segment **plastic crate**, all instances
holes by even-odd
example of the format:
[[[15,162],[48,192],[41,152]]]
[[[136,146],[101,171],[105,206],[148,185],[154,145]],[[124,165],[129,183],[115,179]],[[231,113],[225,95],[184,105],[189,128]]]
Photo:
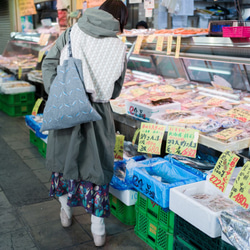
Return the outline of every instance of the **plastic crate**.
[[[212,250],[210,249],[216,250],[220,250],[221,248],[221,239],[220,237],[214,238],[212,238],[208,236],[204,233],[177,215],[175,215],[175,227],[174,232],[175,236],[180,238],[189,244],[199,249],[203,249]]]
[[[2,103],[2,110],[10,116],[22,116],[31,114],[31,113],[33,109],[34,103],[30,104],[17,105],[13,105],[11,106],[3,102]]]
[[[138,197],[136,205],[136,207],[146,214],[146,216],[152,220],[154,220],[159,223],[160,223],[162,227],[170,233],[174,233],[174,219],[175,215],[174,212],[167,210],[164,211],[160,206],[153,201],[148,198],[142,194],[140,193],[138,193]]]
[[[237,27],[223,27],[223,37],[236,37],[240,38],[245,37],[250,37],[250,27],[248,26],[239,26]]]
[[[182,239],[179,237],[175,237],[174,242],[174,250],[196,250],[199,249],[186,242]]]
[[[0,110],[2,110],[2,103],[0,98]],[[0,97],[1,98],[1,97]]]
[[[35,93],[33,92],[26,92],[28,93],[11,94],[2,94],[0,97],[2,102],[3,102],[10,105],[16,105],[29,104],[33,104],[34,106],[35,100]]]
[[[40,138],[38,138],[32,130],[29,130],[30,140],[30,141],[34,146],[38,147],[40,142]]]
[[[118,219],[123,223],[127,225],[135,225],[136,223],[136,216],[135,205],[127,206],[118,199],[113,195],[109,193],[109,196],[111,213]]]
[[[233,246],[222,240],[221,245],[221,250],[236,250],[237,248]]]
[[[172,250],[173,248],[174,239],[174,235],[168,232],[158,223],[153,220],[149,219],[146,215],[139,210],[136,209],[136,222],[135,231],[136,235],[149,245],[154,249],[161,250]]]
[[[38,145],[38,150],[41,155],[45,158],[46,158],[47,143],[42,140],[42,139],[38,137],[39,140]]]

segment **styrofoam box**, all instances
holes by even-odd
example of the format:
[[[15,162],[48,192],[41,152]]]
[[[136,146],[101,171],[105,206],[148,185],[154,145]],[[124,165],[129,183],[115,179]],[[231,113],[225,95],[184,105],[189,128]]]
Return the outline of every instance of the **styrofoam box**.
[[[1,84],[0,92],[2,92],[4,94],[13,94],[29,92],[34,92],[36,91],[36,87],[35,86],[28,83],[29,82],[21,81],[11,81],[13,82],[8,82]]]
[[[151,106],[143,104],[139,102],[133,101],[125,101],[126,111],[127,114],[141,119],[147,121],[149,121],[151,116],[154,114],[160,113],[165,111],[167,109],[173,109],[180,110],[181,108],[181,104],[178,102],[170,103],[162,105],[155,106]]]
[[[208,181],[201,181],[198,182],[181,186],[170,189],[170,210],[171,210],[178,215],[203,232],[212,238],[221,236],[221,228],[218,219],[219,214],[220,215],[221,211],[215,212],[211,210],[207,207],[198,202],[190,196],[198,193],[207,194],[219,194],[223,196],[228,199],[229,192],[231,188],[226,189],[225,193],[223,193],[212,184]]]
[[[138,193],[137,191],[129,190],[120,190],[116,189],[111,186],[109,188],[109,192],[117,198],[126,205],[128,206],[135,205],[136,201],[137,201],[137,197]]]

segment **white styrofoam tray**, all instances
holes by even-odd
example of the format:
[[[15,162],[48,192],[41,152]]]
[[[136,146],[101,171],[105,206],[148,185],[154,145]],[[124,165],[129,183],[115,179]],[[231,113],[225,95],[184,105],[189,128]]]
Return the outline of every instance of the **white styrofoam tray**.
[[[135,205],[135,204],[137,201],[138,192],[133,190],[120,190],[116,189],[111,186],[109,188],[109,192],[117,198],[126,205],[128,206]]]
[[[29,82],[21,81],[9,81],[11,82],[6,82],[1,84],[0,87],[0,92],[4,94],[15,94],[29,92],[34,92],[36,91],[36,87],[35,86],[28,83]]]
[[[221,211],[214,212],[191,197],[190,196],[198,193],[207,194],[213,195],[218,194],[222,195],[224,198],[229,199],[228,196],[231,189],[229,185],[224,194],[212,184],[208,181],[201,181],[198,182],[181,186],[170,189],[170,210],[171,210],[178,215],[203,232],[212,238],[215,238],[221,236],[221,228],[218,219],[219,214],[220,215]]]
[[[180,110],[181,108],[181,104],[178,102],[170,103],[162,105],[155,106],[151,106],[143,104],[139,102],[133,101],[126,101],[125,103],[126,109],[126,113],[137,118],[140,118],[144,120],[149,121],[151,116],[154,114],[157,114],[163,112],[167,109],[173,109]]]

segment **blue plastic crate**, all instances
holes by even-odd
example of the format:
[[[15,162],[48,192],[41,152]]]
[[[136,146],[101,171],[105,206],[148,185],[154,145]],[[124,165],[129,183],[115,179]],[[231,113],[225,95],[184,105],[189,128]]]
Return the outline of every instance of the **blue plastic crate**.
[[[37,114],[36,116],[32,115],[26,115],[25,117],[25,121],[27,125],[35,131],[36,136],[40,138],[45,139],[47,138],[48,134],[44,133],[41,133],[40,130],[42,123],[37,121],[36,117],[37,118],[43,117],[42,116],[42,114]]]
[[[152,200],[163,208],[169,208],[169,192],[171,188],[204,180],[206,179],[206,175],[198,170],[184,164],[176,165],[160,157],[149,159],[142,161],[138,162],[138,167],[135,167],[133,171],[133,184],[134,188]]]

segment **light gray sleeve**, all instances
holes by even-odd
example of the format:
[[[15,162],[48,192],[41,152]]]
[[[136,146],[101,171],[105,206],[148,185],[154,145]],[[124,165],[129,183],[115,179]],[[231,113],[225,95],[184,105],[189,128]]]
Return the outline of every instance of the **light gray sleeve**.
[[[114,89],[111,99],[115,99],[116,98],[120,95],[122,88],[125,77],[127,66],[127,61],[125,58],[124,68],[122,73],[120,77],[115,83]]]
[[[68,29],[60,35],[56,41],[55,45],[50,49],[43,61],[42,66],[42,72],[44,87],[47,94],[49,94],[50,87],[53,81],[56,76],[57,72],[57,67],[59,64],[60,57],[61,51],[65,45],[67,41]]]

